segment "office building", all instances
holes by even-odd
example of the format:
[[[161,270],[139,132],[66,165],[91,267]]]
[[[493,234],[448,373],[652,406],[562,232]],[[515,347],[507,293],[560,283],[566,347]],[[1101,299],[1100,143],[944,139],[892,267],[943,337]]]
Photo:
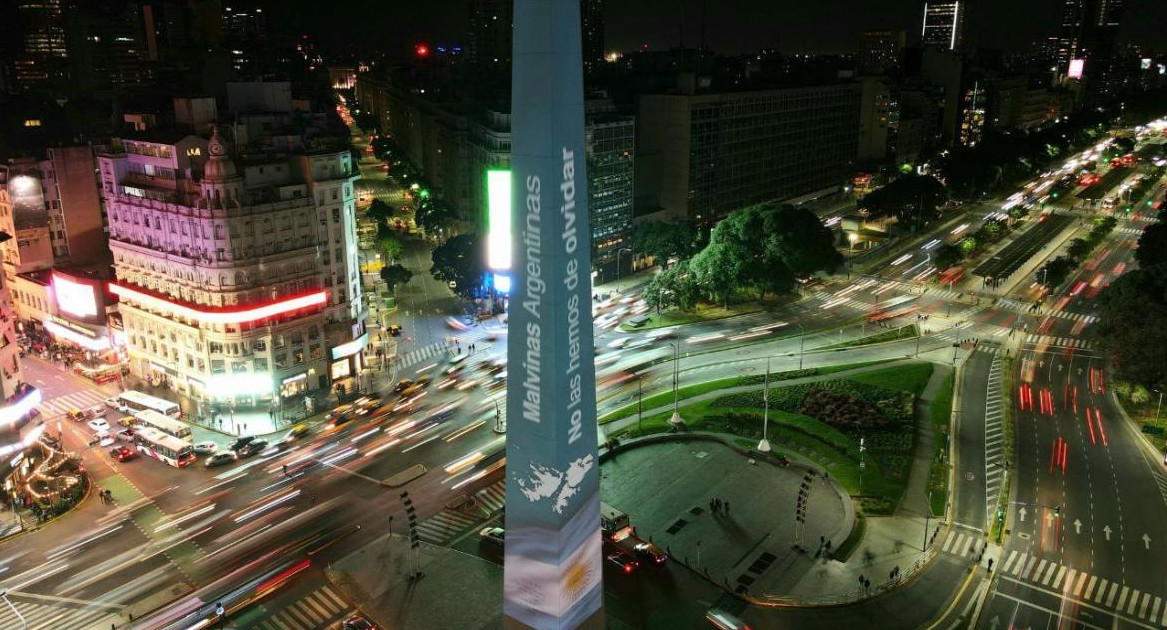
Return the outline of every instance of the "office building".
[[[858,71],[860,75],[881,75],[900,65],[901,59],[906,44],[906,35],[904,31],[867,31],[860,34],[860,46],[858,64]]]
[[[348,149],[259,154],[248,148],[232,152],[216,128],[209,141],[197,136],[158,132],[122,138],[99,161],[106,198],[116,279],[109,287],[118,297],[132,373],[197,398],[239,405],[270,405],[300,394],[349,382],[361,368],[361,351],[366,341],[356,242],[354,183],[358,176]]]
[[[637,204],[679,218],[708,224],[735,210],[762,202],[779,201],[838,187],[851,173],[857,157],[862,86],[854,83],[808,87],[706,94],[657,94],[641,96],[637,120],[638,134],[635,185]]]
[[[15,11],[21,30],[15,34],[19,41],[15,44],[10,63],[10,77],[15,91],[49,91],[63,88],[68,79],[68,57],[62,11],[61,0],[16,0]]]
[[[585,118],[585,144],[587,152],[588,196],[592,246],[591,259],[593,268],[600,271],[604,280],[618,273],[626,273],[632,270],[631,236],[634,193],[635,117],[619,114],[607,103],[589,104],[591,110]]]
[[[959,0],[949,0],[946,1],[925,2],[922,29],[922,45],[926,48],[936,48],[952,51],[959,50],[963,42],[963,24],[965,17],[966,3]]]
[[[151,77],[141,6],[132,2],[110,3],[78,2],[69,4],[63,17],[73,89],[86,94],[145,85]]]
[[[1057,53],[1057,75],[1063,81],[1079,81],[1086,85],[1087,98],[1094,99],[1115,92],[1120,78],[1116,66],[1116,42],[1124,0],[1064,0],[1062,15],[1062,24]]]

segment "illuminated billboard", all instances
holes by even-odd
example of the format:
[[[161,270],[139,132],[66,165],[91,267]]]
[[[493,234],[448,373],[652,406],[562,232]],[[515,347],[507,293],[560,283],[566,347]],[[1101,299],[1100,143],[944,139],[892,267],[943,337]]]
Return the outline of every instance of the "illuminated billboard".
[[[14,227],[17,232],[48,227],[48,212],[40,180],[34,177],[26,175],[18,175],[9,180],[8,189],[12,205]]]
[[[507,170],[492,170],[487,172],[488,225],[487,248],[487,267],[494,271],[506,271],[511,269],[511,172]]]
[[[53,290],[59,310],[64,313],[84,319],[96,317],[98,310],[97,287],[90,284],[78,282],[65,277],[54,271],[52,275]]]
[[[1147,70],[1151,69],[1152,65],[1152,59],[1148,58],[1143,58],[1139,61],[1141,62],[1140,68],[1143,70]]]
[[[1083,59],[1071,59],[1069,63],[1068,73],[1067,76],[1073,79],[1081,79],[1083,75],[1085,60]]]

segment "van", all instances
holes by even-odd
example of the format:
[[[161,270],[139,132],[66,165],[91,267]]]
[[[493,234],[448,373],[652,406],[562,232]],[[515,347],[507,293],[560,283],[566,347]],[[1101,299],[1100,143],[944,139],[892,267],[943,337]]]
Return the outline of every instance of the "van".
[[[627,514],[613,507],[606,503],[601,502],[601,528],[605,539],[610,540],[616,540],[622,535],[621,532],[629,528],[630,522]]]

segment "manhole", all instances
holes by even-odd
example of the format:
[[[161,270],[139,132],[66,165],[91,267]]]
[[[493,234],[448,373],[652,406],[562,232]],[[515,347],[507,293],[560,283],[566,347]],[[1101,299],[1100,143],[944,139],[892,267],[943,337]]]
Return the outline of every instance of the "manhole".
[[[967,471],[964,475],[965,480],[970,482],[974,480],[975,478],[975,474],[971,471]]]
[[[704,508],[699,506],[690,508],[689,513],[694,516],[698,516],[704,512]]]
[[[679,519],[671,525],[666,531],[669,534],[675,534],[689,523],[683,519]]]

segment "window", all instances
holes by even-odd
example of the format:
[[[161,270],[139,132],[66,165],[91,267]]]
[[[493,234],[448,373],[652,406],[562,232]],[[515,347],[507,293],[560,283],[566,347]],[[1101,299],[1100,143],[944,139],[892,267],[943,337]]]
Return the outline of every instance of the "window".
[[[212,341],[208,344],[210,352],[218,354],[223,352],[223,347],[221,343]]]
[[[232,364],[232,373],[236,374],[240,374],[247,373],[247,363],[242,361],[233,361]]]
[[[259,339],[253,342],[252,346],[255,351],[266,351],[267,347],[266,340]]]
[[[296,365],[302,364],[304,360],[304,355],[302,350],[298,350],[293,353],[293,364]]]
[[[312,344],[310,347],[310,355],[312,359],[319,359],[323,357],[322,349],[320,344]]]
[[[274,363],[277,368],[287,368],[287,355],[284,353],[280,353],[275,356]]]
[[[332,221],[335,225],[340,223],[340,210],[334,208],[332,211]]]
[[[223,360],[211,360],[211,370],[212,374],[221,374],[225,372],[225,364]]]
[[[268,360],[264,358],[259,358],[253,360],[254,371],[257,373],[264,373],[268,371]]]

